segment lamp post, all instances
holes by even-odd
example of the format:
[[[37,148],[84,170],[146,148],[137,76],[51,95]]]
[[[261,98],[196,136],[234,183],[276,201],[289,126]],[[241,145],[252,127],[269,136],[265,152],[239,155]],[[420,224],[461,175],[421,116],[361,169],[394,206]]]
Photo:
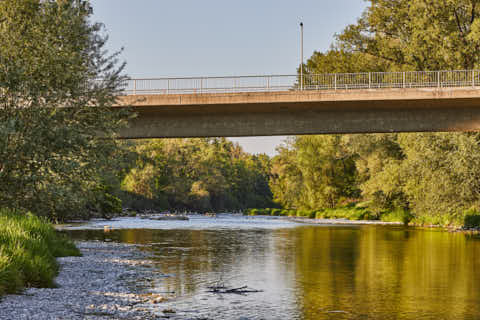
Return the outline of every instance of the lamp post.
[[[301,36],[301,64],[300,68],[301,84],[301,89],[302,91],[304,87],[303,70],[303,58],[304,60],[303,48],[304,44],[303,46],[303,22],[300,22]]]

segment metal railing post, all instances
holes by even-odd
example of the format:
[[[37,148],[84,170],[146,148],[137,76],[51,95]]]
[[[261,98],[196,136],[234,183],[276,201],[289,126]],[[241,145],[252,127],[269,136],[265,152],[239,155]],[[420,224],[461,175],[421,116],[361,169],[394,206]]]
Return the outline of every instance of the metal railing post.
[[[170,79],[168,79],[167,82],[167,94],[169,94],[170,90]]]
[[[336,92],[337,89],[337,74],[335,74],[334,77],[334,88]]]
[[[369,74],[369,89],[371,89],[371,73],[369,72],[368,76]]]
[[[406,72],[403,72],[403,88],[406,88]]]
[[[134,80],[134,95],[136,95],[137,81],[138,80]]]
[[[474,89],[475,85],[475,70],[472,70],[472,86]]]
[[[437,79],[438,83],[437,84],[438,88],[440,88],[440,71],[437,71]]]

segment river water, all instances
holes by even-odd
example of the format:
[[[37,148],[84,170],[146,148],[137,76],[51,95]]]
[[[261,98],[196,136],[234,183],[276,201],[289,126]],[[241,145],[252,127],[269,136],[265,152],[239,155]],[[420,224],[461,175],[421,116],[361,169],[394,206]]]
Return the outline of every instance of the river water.
[[[177,313],[171,319],[352,319],[480,319],[480,237],[438,230],[385,226],[362,226],[308,225],[272,218],[221,215],[217,218],[191,217],[190,221],[165,222],[126,218],[108,222],[97,221],[66,231],[76,240],[95,240],[145,244],[144,250],[153,252],[155,264],[151,267],[158,271],[158,276],[151,280],[151,290],[171,299],[158,305],[159,315],[165,309],[174,309]],[[262,292],[242,294],[221,294],[209,292],[209,287],[219,285],[234,288],[246,286]],[[112,227],[112,231],[104,232],[105,223]]]

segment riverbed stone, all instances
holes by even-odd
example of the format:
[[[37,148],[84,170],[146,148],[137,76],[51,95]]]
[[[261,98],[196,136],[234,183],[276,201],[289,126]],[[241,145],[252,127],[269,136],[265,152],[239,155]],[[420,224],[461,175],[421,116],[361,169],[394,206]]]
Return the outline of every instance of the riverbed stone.
[[[11,295],[3,297],[0,302],[0,320],[23,319],[47,320],[62,319],[160,319],[152,311],[153,304],[145,295],[149,280],[154,277],[152,269],[145,266],[153,264],[147,253],[140,251],[138,245],[97,242],[76,242],[82,253],[83,257],[73,257],[59,258],[60,272],[56,280],[58,288],[29,288],[19,295]]]

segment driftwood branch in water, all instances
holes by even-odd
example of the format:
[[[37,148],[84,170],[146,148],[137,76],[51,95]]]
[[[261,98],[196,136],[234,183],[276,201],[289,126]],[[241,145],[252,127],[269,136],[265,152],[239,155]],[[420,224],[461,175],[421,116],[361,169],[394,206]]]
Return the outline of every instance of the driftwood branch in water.
[[[248,286],[245,286],[237,288],[232,288],[230,289],[224,286],[211,286],[213,287],[208,287],[210,293],[227,294],[240,294],[255,293],[262,292],[261,290],[249,289],[248,290]]]

